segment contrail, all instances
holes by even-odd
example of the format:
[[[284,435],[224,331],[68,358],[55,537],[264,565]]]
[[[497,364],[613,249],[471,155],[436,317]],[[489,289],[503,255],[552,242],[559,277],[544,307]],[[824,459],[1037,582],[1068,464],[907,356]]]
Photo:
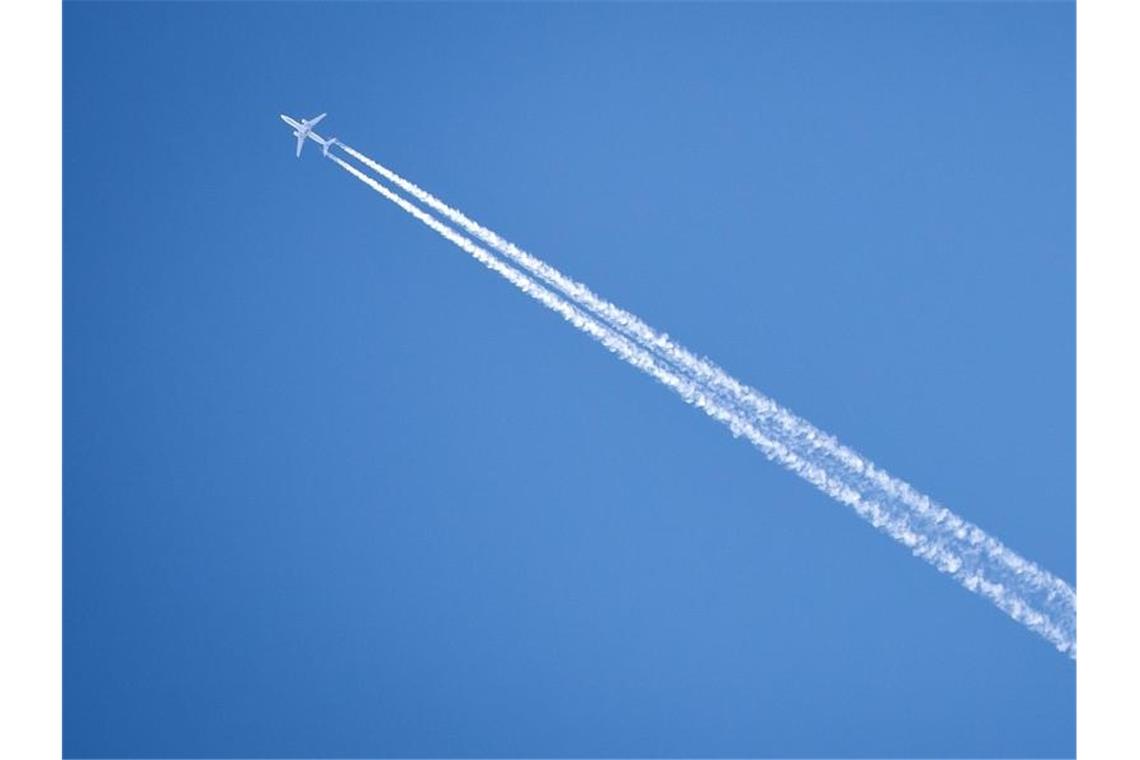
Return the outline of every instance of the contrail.
[[[738,407],[741,413],[755,420],[773,420],[791,435],[796,448],[828,460],[827,466],[847,470],[847,476],[864,480],[864,487],[878,489],[947,530],[960,533],[966,525],[950,511],[940,506],[905,482],[874,466],[870,461],[758,391],[741,383],[707,358],[697,356],[632,314],[593,293],[589,288],[498,235],[387,167],[346,145],[341,144],[345,151],[415,198],[497,250],[535,276],[668,361],[724,398],[725,403]],[[1060,594],[1073,591],[1062,581],[1035,576],[1027,562],[995,542],[982,541],[982,547],[994,560],[1007,564],[1015,573],[1028,573],[1027,581],[1053,587]]]
[[[986,597],[1006,613],[1075,658],[1075,592],[1068,584],[1013,552],[992,537],[889,474],[759,392],[740,383],[707,359],[699,358],[632,315],[593,294],[589,289],[510,243],[377,162],[342,144],[346,152],[573,300],[572,305],[335,155],[328,156],[349,172],[433,230],[603,344],[611,352],[650,375],[751,442],[767,455],[845,505],[971,590]]]

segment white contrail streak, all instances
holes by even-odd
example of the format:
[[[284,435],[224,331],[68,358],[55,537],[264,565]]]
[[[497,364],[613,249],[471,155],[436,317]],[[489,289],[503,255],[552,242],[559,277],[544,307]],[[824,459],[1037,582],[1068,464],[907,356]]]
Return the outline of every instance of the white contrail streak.
[[[341,145],[345,151],[426,205],[486,243],[549,285],[561,291],[574,301],[677,366],[680,370],[724,397],[726,403],[737,406],[742,414],[757,420],[773,420],[792,437],[790,444],[818,458],[827,458],[826,466],[846,470],[846,477],[856,477],[868,488],[878,489],[944,530],[960,534],[966,525],[950,511],[940,506],[905,482],[874,466],[870,461],[758,391],[743,384],[706,358],[697,356],[630,313],[593,293],[588,287],[506,240],[387,167],[346,145]],[[1015,573],[1025,576],[1027,582],[1051,589],[1063,597],[1073,590],[1058,579],[1036,574],[1032,565],[997,542],[980,538],[980,549]]]
[[[419,200],[480,239],[571,299],[574,306],[338,157],[329,156],[343,168],[445,238],[603,344],[607,349],[648,374],[749,440],[764,453],[841,502],[972,591],[985,596],[1014,618],[1075,657],[1075,593],[1069,585],[1013,552],[981,530],[894,477],[754,389],[745,386],[711,362],[693,354],[631,314],[593,294],[589,289],[510,243],[377,162],[342,144],[341,148]]]

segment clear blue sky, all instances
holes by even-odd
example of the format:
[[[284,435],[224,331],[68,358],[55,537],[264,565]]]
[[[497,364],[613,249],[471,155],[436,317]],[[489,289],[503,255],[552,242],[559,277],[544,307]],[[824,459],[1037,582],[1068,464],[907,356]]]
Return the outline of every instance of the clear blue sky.
[[[188,4],[65,5],[64,108],[64,743],[67,756],[1065,756],[1074,753],[1074,664],[1047,644],[607,353],[310,150],[298,161],[280,114],[330,113],[325,130],[392,166],[820,425],[1070,582],[1074,580],[1074,6],[1062,3],[621,5]]]

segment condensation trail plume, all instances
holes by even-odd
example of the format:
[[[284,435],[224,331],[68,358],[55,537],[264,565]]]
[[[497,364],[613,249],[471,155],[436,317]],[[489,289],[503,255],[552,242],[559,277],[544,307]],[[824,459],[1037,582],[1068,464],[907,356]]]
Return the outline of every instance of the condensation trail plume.
[[[1012,551],[992,537],[873,464],[758,391],[744,385],[710,361],[696,355],[552,267],[489,230],[374,160],[342,144],[344,151],[566,296],[572,303],[546,289],[445,224],[333,154],[330,158],[402,209],[603,344],[611,352],[650,375],[751,442],[764,453],[842,503],[972,591],[988,598],[1006,613],[1075,658],[1075,592],[1068,584]]]

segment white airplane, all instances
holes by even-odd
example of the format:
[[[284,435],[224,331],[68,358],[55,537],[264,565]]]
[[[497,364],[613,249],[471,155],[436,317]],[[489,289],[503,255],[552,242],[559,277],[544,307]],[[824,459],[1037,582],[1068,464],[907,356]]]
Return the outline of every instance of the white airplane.
[[[313,127],[326,117],[327,113],[323,113],[311,119],[303,119],[299,122],[284,114],[280,115],[281,119],[294,130],[293,135],[297,137],[296,156],[300,156],[306,138],[310,138],[322,146],[323,153],[327,158],[331,147],[337,143],[335,138],[324,139],[312,131]]]

